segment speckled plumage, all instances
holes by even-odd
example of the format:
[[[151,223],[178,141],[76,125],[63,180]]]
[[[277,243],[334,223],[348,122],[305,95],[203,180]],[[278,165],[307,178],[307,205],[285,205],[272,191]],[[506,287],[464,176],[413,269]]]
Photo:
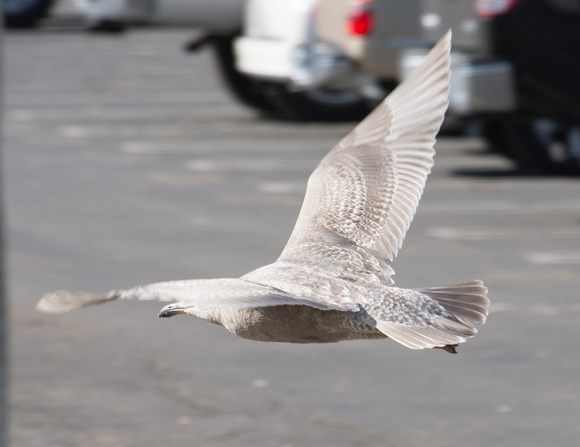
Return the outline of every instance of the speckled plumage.
[[[127,299],[171,301],[161,312],[161,318],[180,314],[192,315],[220,325],[236,335],[253,340],[301,343],[321,343],[352,339],[390,338],[412,349],[440,347],[453,352],[454,346],[477,333],[475,327],[485,323],[488,310],[487,290],[479,280],[440,288],[404,289],[393,286],[391,264],[400,248],[413,217],[433,162],[435,138],[446,110],[449,85],[450,32],[429,53],[423,64],[364,120],[329,152],[310,177],[303,205],[293,232],[278,260],[236,279],[192,280],[164,282],[112,292],[105,295],[60,291],[45,295],[36,308],[48,312],[61,312],[104,302]]]

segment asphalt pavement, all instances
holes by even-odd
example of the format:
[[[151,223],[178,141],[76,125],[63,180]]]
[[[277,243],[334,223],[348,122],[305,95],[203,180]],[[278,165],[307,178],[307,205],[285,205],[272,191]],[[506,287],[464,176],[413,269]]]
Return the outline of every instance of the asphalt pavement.
[[[407,239],[394,265],[397,284],[406,287],[436,286],[479,278],[487,283],[492,304],[488,323],[453,356],[440,350],[412,351],[388,340],[343,342],[331,345],[299,345],[258,343],[237,338],[221,328],[187,316],[158,320],[159,303],[118,303],[59,316],[36,313],[33,306],[43,293],[57,289],[100,291],[170,279],[236,277],[276,259],[288,238],[300,207],[308,175],[326,153],[355,123],[294,123],[265,119],[233,101],[220,84],[209,52],[188,56],[180,50],[190,30],[142,29],[119,35],[88,34],[81,29],[50,27],[34,31],[7,32],[4,41],[4,126],[3,183],[8,245],[11,371],[10,396],[10,434],[12,447],[271,446],[394,446],[401,447],[578,446],[580,434],[580,180],[571,178],[528,178],[515,175],[510,162],[489,152],[479,138],[440,137],[435,166]]]

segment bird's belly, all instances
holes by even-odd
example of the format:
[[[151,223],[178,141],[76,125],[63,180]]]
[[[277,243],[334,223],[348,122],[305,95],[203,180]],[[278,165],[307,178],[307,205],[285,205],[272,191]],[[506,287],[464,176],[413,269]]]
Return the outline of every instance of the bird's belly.
[[[326,343],[352,339],[386,338],[366,317],[359,312],[347,312],[331,310],[327,311],[300,305],[281,305],[240,310],[222,321],[222,325],[231,332],[243,338],[259,341],[298,343]]]

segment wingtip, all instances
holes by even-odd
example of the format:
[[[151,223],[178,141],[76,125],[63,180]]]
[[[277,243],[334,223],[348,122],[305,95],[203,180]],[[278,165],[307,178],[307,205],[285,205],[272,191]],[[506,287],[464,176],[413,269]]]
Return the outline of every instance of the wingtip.
[[[449,28],[446,33],[445,33],[443,37],[446,41],[450,42],[452,38],[452,28]]]
[[[439,58],[443,57],[450,60],[450,56],[452,44],[452,31],[450,28],[439,40],[432,48],[428,55],[426,59],[430,59],[430,55],[433,58]]]
[[[450,27],[437,42],[433,47],[434,48],[447,48],[450,50],[451,46],[452,36],[452,30]]]
[[[430,91],[438,91],[433,86],[433,82],[443,81],[440,85],[443,89],[443,95],[447,103],[449,91],[451,64],[452,29],[449,29],[430,50],[425,56],[421,65],[416,68],[384,101],[389,103],[389,98],[394,99],[395,96],[407,97],[409,89],[416,91],[422,86],[428,86]]]
[[[105,294],[95,294],[84,292],[74,292],[62,290],[60,290],[46,294],[42,297],[35,307],[37,311],[53,314],[63,313],[89,306],[104,303],[104,302],[116,299],[116,297],[104,295]]]
[[[450,28],[439,40],[433,47],[430,53],[435,54],[444,53],[449,60],[450,56],[452,44],[452,29]]]

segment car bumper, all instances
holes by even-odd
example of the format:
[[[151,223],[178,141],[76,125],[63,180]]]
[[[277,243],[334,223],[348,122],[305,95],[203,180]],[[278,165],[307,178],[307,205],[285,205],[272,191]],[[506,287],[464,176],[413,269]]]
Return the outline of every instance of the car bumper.
[[[289,79],[293,71],[292,64],[292,54],[293,46],[285,44],[281,42],[245,37],[240,37],[235,40],[234,45],[236,67],[239,71],[252,76],[276,80],[284,80]]]
[[[477,61],[470,56],[462,53],[452,52],[449,109],[454,115],[465,116],[493,113],[504,113],[513,112],[517,106],[517,98],[513,76],[513,67],[508,61]],[[409,74],[420,65],[427,52],[423,50],[416,50],[412,49],[403,51],[401,58],[401,80]]]
[[[354,87],[357,82],[353,65],[346,56],[337,51],[330,45],[322,43],[306,44],[290,44],[285,42],[243,36],[235,40],[236,67],[239,71],[254,77],[288,83],[299,89],[319,88],[320,87],[345,89]]]

